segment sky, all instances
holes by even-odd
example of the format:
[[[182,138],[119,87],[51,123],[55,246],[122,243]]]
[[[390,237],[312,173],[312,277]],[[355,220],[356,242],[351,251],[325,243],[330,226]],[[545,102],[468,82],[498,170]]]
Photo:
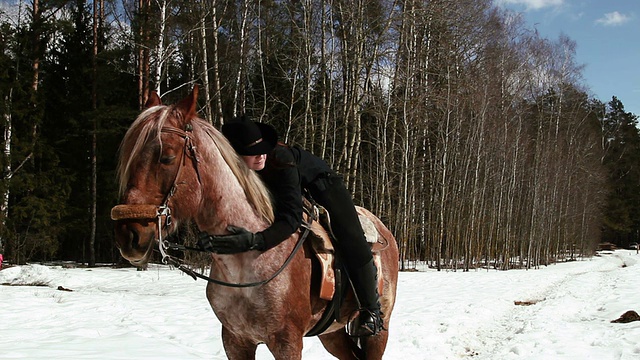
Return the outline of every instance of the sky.
[[[555,264],[535,270],[484,270],[456,272],[419,268],[417,272],[400,272],[396,305],[388,325],[390,336],[384,360],[627,360],[640,359],[640,321],[628,323],[610,323],[629,310],[640,312],[640,292],[637,287],[640,276],[640,255],[634,250],[618,250],[578,261]],[[161,265],[150,265],[148,271],[138,272],[131,268],[74,268],[32,264],[10,267],[0,271],[0,296],[0,359],[145,360],[226,359],[220,338],[221,328],[205,297],[205,281],[195,281],[177,270]],[[324,360],[333,359],[322,347],[317,338],[304,338],[303,360]],[[257,350],[257,360],[274,359],[263,344]],[[519,306],[515,302],[530,302],[530,306]],[[57,290],[59,286],[70,291]]]
[[[590,90],[592,96],[606,103],[615,95],[623,104],[626,111],[640,116],[640,0],[494,0],[495,4],[508,9],[523,13],[529,27],[537,30],[542,36],[551,40],[557,40],[562,33],[577,43],[576,58],[577,63],[585,65],[583,75],[585,83]]]

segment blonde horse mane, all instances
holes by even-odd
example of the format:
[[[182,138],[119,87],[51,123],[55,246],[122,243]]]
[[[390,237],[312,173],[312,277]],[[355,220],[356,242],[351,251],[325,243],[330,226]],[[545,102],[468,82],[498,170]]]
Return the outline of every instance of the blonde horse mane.
[[[270,223],[275,219],[269,191],[256,173],[247,167],[242,158],[238,155],[224,136],[209,123],[199,118],[195,118],[190,121],[194,128],[194,137],[201,132],[209,136],[210,140],[201,138],[198,151],[213,151],[217,148],[226,163],[239,182],[249,202],[263,219]],[[166,121],[172,109],[169,105],[159,105],[147,109],[141,113],[131,126],[125,135],[119,149],[119,158],[117,170],[120,196],[125,192],[131,173],[133,163],[150,139],[155,136],[160,144],[161,129],[165,126]]]
[[[201,119],[194,119],[192,123],[200,125],[205,132],[213,139],[213,145],[217,146],[220,153],[232,172],[238,180],[246,195],[248,200],[258,212],[268,223],[272,223],[274,219],[274,214],[270,194],[267,188],[255,171],[251,170],[233,148],[227,139],[221,132],[217,130],[209,123]]]

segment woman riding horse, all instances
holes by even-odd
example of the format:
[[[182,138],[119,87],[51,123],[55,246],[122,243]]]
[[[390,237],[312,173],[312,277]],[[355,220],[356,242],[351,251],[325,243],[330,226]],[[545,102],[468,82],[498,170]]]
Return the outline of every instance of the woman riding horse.
[[[275,202],[275,220],[271,226],[261,232],[253,233],[239,227],[229,227],[230,235],[213,236],[202,232],[199,238],[199,246],[205,250],[220,254],[230,254],[253,250],[264,251],[277,245],[295,233],[301,227],[303,210],[302,199],[302,192],[305,188],[314,200],[331,214],[331,227],[338,249],[345,259],[348,273],[360,304],[359,315],[348,327],[350,336],[358,337],[375,335],[382,329],[383,323],[380,314],[379,296],[377,292],[377,271],[351,196],[342,179],[320,158],[297,146],[289,147],[278,142],[277,130],[267,124],[255,122],[243,115],[223,125],[222,132],[250,169],[257,172],[270,190]]]
[[[137,266],[145,266],[153,257],[156,248],[168,262],[185,266],[181,260],[167,253],[173,246],[165,239],[183,224],[193,223],[201,231],[214,235],[230,234],[227,228],[231,225],[242,245],[231,239],[212,242],[211,264],[205,295],[222,327],[221,338],[227,357],[231,360],[253,360],[259,345],[264,344],[276,360],[301,360],[304,336],[327,325],[325,315],[332,314],[336,317],[317,337],[329,353],[342,360],[382,360],[390,332],[374,319],[364,330],[378,333],[373,336],[350,337],[346,329],[350,316],[359,306],[350,291],[341,303],[321,297],[319,271],[311,247],[303,243],[308,231],[296,231],[287,239],[274,246],[276,236],[269,237],[267,230],[274,221],[274,206],[282,206],[271,197],[265,184],[268,180],[266,170],[252,171],[223,134],[197,115],[197,86],[192,93],[175,105],[163,105],[156,93],[152,93],[145,109],[132,124],[123,139],[119,154],[118,176],[121,200],[111,211],[111,217],[115,222],[115,242],[122,256]],[[300,176],[296,187],[308,186],[315,200],[333,208],[333,220],[344,220],[343,209],[354,209],[349,195],[336,194],[335,176],[323,163],[319,165],[295,148],[276,146],[278,138],[261,131],[242,145],[249,148],[264,142],[268,152],[266,168],[274,166],[272,174],[291,169]],[[361,207],[357,211],[367,218],[377,231],[371,233],[379,247],[372,257],[381,274],[379,283],[380,316],[388,327],[395,302],[398,274],[398,246],[393,234],[376,216]],[[353,276],[360,289],[367,284],[362,278],[375,278],[369,252],[349,252],[350,246],[361,235],[338,235],[340,251],[344,244]],[[299,161],[307,166],[318,165],[322,169],[316,175],[325,174],[312,183],[317,178],[304,167],[278,169],[274,161],[280,159],[281,166]],[[377,297],[359,294],[364,304],[373,308],[371,317],[377,317]],[[331,203],[322,200],[322,196],[336,196],[338,201]],[[286,193],[301,200],[300,190]],[[280,158],[274,154],[282,151],[291,157]],[[279,185],[272,183],[274,195]],[[244,251],[253,248],[265,251]],[[210,237],[204,236],[205,246]],[[342,205],[346,197],[349,205]],[[357,218],[350,223],[357,225]]]

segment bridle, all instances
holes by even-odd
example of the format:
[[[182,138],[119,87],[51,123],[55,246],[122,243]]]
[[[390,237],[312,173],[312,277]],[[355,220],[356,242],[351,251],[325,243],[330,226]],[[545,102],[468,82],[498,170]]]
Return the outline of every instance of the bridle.
[[[160,205],[133,205],[123,204],[114,206],[111,211],[111,220],[118,220],[156,219],[158,234],[159,250],[162,255],[162,262],[167,265],[171,256],[165,251],[171,248],[170,244],[162,236],[163,230],[169,228],[172,224],[171,208],[169,206],[169,202],[177,190],[178,186],[178,181],[183,169],[186,165],[186,157],[192,157],[199,184],[201,184],[201,179],[198,166],[199,161],[191,135],[193,128],[189,122],[184,130],[174,127],[162,127],[160,132],[177,135],[184,139],[184,145],[182,148],[182,154],[178,168],[175,173],[171,186],[165,195]]]
[[[184,144],[179,166],[176,172],[171,186],[162,203],[157,209],[156,214],[158,239],[158,247],[162,257],[162,263],[166,264],[178,262],[178,259],[168,254],[167,251],[171,249],[175,249],[178,244],[171,243],[166,239],[161,238],[163,230],[168,228],[172,225],[171,210],[168,204],[171,198],[177,190],[178,180],[183,168],[186,166],[186,158],[191,156],[199,183],[201,185],[201,179],[198,166],[199,160],[197,156],[196,149],[190,135],[193,130],[193,126],[189,123],[187,123],[184,130],[173,127],[162,127],[161,132],[177,135],[184,139]],[[163,223],[163,216],[164,218],[164,226]]]
[[[171,186],[160,205],[116,205],[111,211],[111,220],[156,219],[158,238],[158,250],[162,256],[162,264],[173,266],[189,275],[195,280],[199,278],[223,286],[241,288],[258,286],[268,283],[280,274],[292,260],[302,246],[310,231],[311,223],[315,218],[316,214],[308,213],[309,217],[307,221],[303,221],[301,226],[304,230],[292,251],[280,268],[269,277],[263,280],[247,283],[231,283],[218,280],[192,270],[181,260],[169,254],[168,251],[191,251],[206,252],[199,248],[187,246],[170,241],[162,236],[163,230],[167,229],[173,224],[169,202],[177,190],[178,181],[183,169],[186,165],[186,158],[190,157],[193,161],[199,185],[202,185],[198,164],[199,160],[191,135],[194,127],[188,122],[184,130],[174,127],[161,127],[161,133],[173,134],[182,137],[184,141],[182,156]]]

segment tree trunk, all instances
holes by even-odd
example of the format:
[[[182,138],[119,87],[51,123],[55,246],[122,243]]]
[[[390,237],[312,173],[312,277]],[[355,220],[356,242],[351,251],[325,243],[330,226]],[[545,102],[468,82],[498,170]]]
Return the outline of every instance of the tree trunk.
[[[2,229],[6,229],[6,221],[8,217],[9,201],[10,191],[9,186],[12,175],[11,164],[11,150],[12,128],[11,108],[12,96],[12,89],[10,89],[8,95],[4,97],[6,106],[3,110],[4,125],[3,144],[4,165],[2,171],[3,190],[2,199],[0,205],[0,224]],[[0,253],[4,253],[4,244],[3,233],[0,231]]]
[[[246,70],[249,44],[248,33],[248,25],[249,5],[247,2],[243,2],[242,13],[240,16],[241,22],[239,31],[240,45],[239,63],[236,75],[233,103],[233,111],[232,116],[236,116],[246,111],[245,103],[246,101],[246,91],[244,86],[245,82]]]
[[[202,62],[202,76],[203,82],[202,86],[205,100],[205,118],[208,122],[213,124],[212,117],[212,112],[210,94],[210,86],[208,72],[208,50],[206,38],[206,20],[204,15],[207,12],[202,12],[205,13],[201,16],[200,23],[200,38],[201,42]],[[214,31],[218,31],[215,28]]]
[[[158,38],[156,49],[156,62],[154,78],[154,82],[155,90],[160,97],[161,94],[160,87],[162,79],[162,74],[165,54],[164,43],[166,25],[167,17],[167,1],[165,0],[160,1],[155,1],[159,4],[160,16]]]
[[[138,76],[138,87],[139,109],[143,109],[149,94],[149,75],[150,71],[149,56],[149,50],[148,46],[149,42],[149,30],[147,27],[149,23],[150,0],[139,0],[138,5],[140,21],[138,32],[139,39],[137,44],[138,50],[137,68]]]
[[[214,84],[214,92],[217,104],[216,109],[216,115],[218,122],[220,125],[224,122],[223,117],[222,107],[221,86],[220,78],[219,61],[219,55],[218,32],[219,24],[218,22],[216,9],[217,1],[214,1],[212,5],[213,41],[213,62]]]
[[[89,252],[88,267],[94,267],[96,263],[95,245],[97,226],[97,127],[98,129],[96,111],[97,113],[97,85],[98,81],[97,70],[97,59],[99,44],[98,44],[102,21],[102,9],[103,5],[102,0],[100,2],[93,0],[93,37],[92,60],[92,73],[93,77],[92,86],[92,109],[94,114],[92,122],[93,127],[91,137],[91,184],[90,188],[91,196],[91,207],[90,222],[91,226],[89,244]]]

